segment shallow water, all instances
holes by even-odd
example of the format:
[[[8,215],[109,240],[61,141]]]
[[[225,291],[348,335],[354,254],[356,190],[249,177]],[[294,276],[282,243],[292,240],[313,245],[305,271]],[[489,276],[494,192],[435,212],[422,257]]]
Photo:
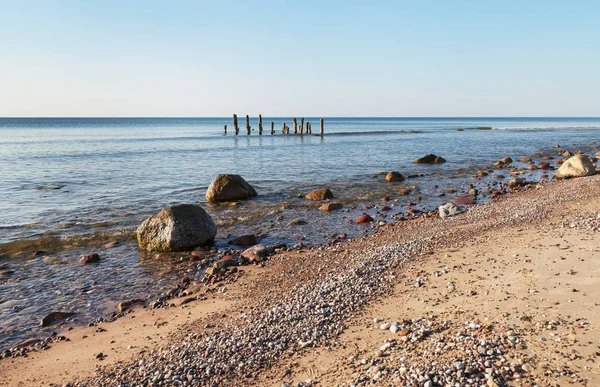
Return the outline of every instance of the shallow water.
[[[377,208],[363,210],[389,195],[394,209],[377,220],[388,220],[395,214],[406,214],[406,204],[413,201],[419,209],[432,209],[449,199],[437,196],[444,188],[455,187],[464,190],[467,183],[476,182],[482,190],[492,177],[475,182],[471,177],[478,168],[509,155],[515,160],[543,149],[555,156],[552,144],[559,143],[563,149],[581,149],[594,155],[596,146],[584,146],[598,139],[600,118],[407,119],[326,118],[324,137],[281,135],[281,119],[264,118],[265,128],[273,120],[278,134],[233,136],[230,118],[172,119],[0,119],[0,264],[6,264],[14,273],[0,279],[0,349],[27,337],[50,333],[52,328],[39,329],[39,318],[52,310],[77,310],[80,323],[113,310],[117,303],[129,298],[146,297],[161,292],[192,268],[168,259],[151,259],[137,251],[132,232],[143,219],[166,206],[178,203],[203,203],[219,225],[217,245],[223,249],[229,236],[252,232],[265,237],[265,243],[312,244],[325,243],[341,232],[356,236],[368,228],[348,222],[364,211],[374,215]],[[239,173],[257,188],[260,197],[233,206],[204,204],[204,193],[212,178],[219,173]],[[343,210],[326,215],[315,209],[319,205],[297,197],[326,184],[345,205]],[[411,161],[429,152],[443,156],[449,162],[434,166],[414,165]],[[378,172],[396,170],[405,175],[425,175],[389,185]],[[99,265],[78,265],[78,256],[98,251],[104,259]],[[399,187],[413,186],[413,194],[399,198]],[[103,250],[102,243],[119,239],[119,246]],[[304,218],[309,224],[302,226],[289,225],[290,220]],[[44,256],[31,256],[36,249],[49,252]],[[308,118],[316,132],[319,119]],[[526,174],[529,178],[538,179],[541,171]],[[229,135],[223,136],[223,125],[228,124]]]

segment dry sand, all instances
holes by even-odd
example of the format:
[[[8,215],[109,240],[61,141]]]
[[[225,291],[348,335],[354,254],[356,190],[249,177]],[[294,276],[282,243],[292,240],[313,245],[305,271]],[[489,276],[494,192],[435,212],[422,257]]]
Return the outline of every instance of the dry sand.
[[[453,352],[431,353],[430,342],[444,336],[444,340],[469,330],[465,325],[473,322],[504,335],[513,330],[520,345],[505,348],[504,363],[496,367],[512,367],[528,381],[510,380],[507,385],[561,385],[571,382],[577,385],[600,386],[600,312],[600,241],[598,232],[582,227],[568,227],[572,220],[582,215],[592,220],[600,211],[599,177],[592,177],[582,183],[560,182],[562,195],[571,183],[574,189],[594,189],[582,199],[553,202],[541,220],[478,230],[478,222],[484,224],[476,216],[466,224],[459,222],[447,223],[456,233],[465,228],[465,239],[456,243],[457,247],[440,249],[415,258],[390,272],[393,286],[386,293],[357,314],[347,316],[345,331],[339,335],[336,345],[308,347],[293,352],[253,378],[230,384],[280,386],[284,383],[297,384],[310,379],[311,383],[324,386],[343,385],[411,385],[398,378],[399,371],[420,363],[452,361]],[[0,361],[0,386],[62,385],[66,382],[93,376],[97,366],[125,365],[133,359],[146,356],[153,349],[178,340],[190,330],[201,330],[209,322],[218,325],[254,305],[286,291],[310,275],[312,258],[318,260],[320,271],[336,265],[347,256],[347,251],[359,251],[365,244],[380,245],[397,241],[404,230],[428,225],[423,223],[381,230],[365,239],[339,245],[335,250],[286,253],[273,257],[266,268],[246,268],[239,282],[226,285],[227,291],[210,292],[208,299],[169,309],[149,310],[140,309],[116,322],[98,325],[106,332],[96,332],[97,327],[77,328],[64,334],[70,341],[57,343],[47,350],[30,354],[28,358],[5,359]],[[396,322],[401,324],[413,318],[436,323],[446,320],[450,324],[443,330],[409,344],[402,342],[400,334],[380,329],[381,324]],[[536,196],[553,195],[550,185],[547,190],[512,195],[510,210],[527,212],[527,207]],[[98,352],[107,355],[104,360],[96,359]]]

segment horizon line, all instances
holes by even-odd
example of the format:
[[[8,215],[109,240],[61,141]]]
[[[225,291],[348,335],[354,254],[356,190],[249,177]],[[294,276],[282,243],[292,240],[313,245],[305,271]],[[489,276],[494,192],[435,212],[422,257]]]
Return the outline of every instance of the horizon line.
[[[600,116],[514,116],[428,116],[329,116],[303,115],[271,116],[263,115],[263,118],[314,118],[332,119],[333,118],[368,118],[391,119],[416,119],[439,118],[527,118],[595,118],[600,119]],[[220,119],[227,118],[232,118],[233,114],[229,116],[0,116],[0,119],[186,119],[209,118],[216,118]],[[250,118],[258,118],[258,115],[249,115]],[[245,115],[238,116],[243,120]]]

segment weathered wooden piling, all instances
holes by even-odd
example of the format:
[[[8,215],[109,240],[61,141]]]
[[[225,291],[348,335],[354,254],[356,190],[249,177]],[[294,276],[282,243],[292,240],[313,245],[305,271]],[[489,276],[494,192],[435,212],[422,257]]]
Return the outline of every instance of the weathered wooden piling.
[[[297,134],[298,133],[297,120],[296,118],[293,118],[293,124],[294,130],[294,134]]]
[[[259,120],[258,127],[259,125],[258,129],[259,135],[262,135],[263,128],[262,121],[262,115],[259,114]]]
[[[311,134],[311,126],[310,122],[307,122],[306,125],[306,132],[307,134]]]
[[[301,136],[304,132],[304,118],[301,118],[300,128],[299,130],[299,134],[301,134]]]
[[[250,124],[249,115],[246,115],[246,127],[247,135],[250,135],[251,133],[251,128]]]
[[[239,131],[238,123],[238,119],[236,114],[233,114],[233,123],[235,135],[238,135]]]
[[[320,120],[320,135],[323,136],[324,134],[324,120],[322,117]]]
[[[282,134],[286,134],[285,131],[286,126],[284,122],[282,125]]]
[[[224,128],[224,135],[227,135],[227,126],[225,123]]]
[[[271,127],[270,134],[273,135],[275,134],[274,123],[275,122],[271,122]]]

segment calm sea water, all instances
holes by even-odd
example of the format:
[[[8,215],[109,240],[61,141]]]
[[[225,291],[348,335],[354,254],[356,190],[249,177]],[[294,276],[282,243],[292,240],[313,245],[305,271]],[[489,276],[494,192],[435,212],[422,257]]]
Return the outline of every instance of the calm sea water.
[[[218,224],[217,245],[224,249],[229,236],[255,232],[269,243],[325,243],[339,233],[358,235],[369,228],[352,222],[361,212],[368,212],[381,222],[406,213],[406,203],[412,202],[422,209],[431,209],[450,198],[440,196],[444,188],[464,189],[468,183],[475,183],[482,193],[503,178],[491,175],[481,180],[471,178],[478,169],[508,155],[516,160],[544,149],[548,155],[557,155],[556,142],[565,150],[582,150],[594,155],[598,148],[590,143],[600,139],[600,118],[325,118],[325,137],[281,135],[281,124],[292,119],[264,118],[267,129],[274,120],[277,134],[232,135],[231,118],[170,118],[0,119],[0,337],[0,350],[30,337],[45,337],[57,327],[41,328],[38,319],[52,311],[78,311],[78,324],[114,311],[118,302],[132,298],[145,298],[166,292],[183,274],[199,281],[203,272],[193,264],[175,257],[161,258],[139,252],[132,233],[144,218],[173,203],[203,203]],[[213,178],[220,173],[239,173],[258,189],[259,197],[233,205],[204,204],[204,193]],[[324,214],[314,204],[302,198],[311,188],[329,186],[344,205],[344,210]],[[394,170],[419,177],[400,183],[388,184],[378,172]],[[449,162],[434,166],[415,165],[411,161],[430,152],[443,156]],[[79,256],[98,251],[103,262],[92,265],[78,264]],[[391,212],[377,213],[383,195],[390,197]],[[414,190],[409,196],[398,196],[398,188],[406,186]],[[299,227],[289,220],[305,217],[307,224]],[[119,245],[104,249],[103,243],[118,239]],[[538,179],[542,173],[527,171],[526,178]],[[317,132],[318,118],[306,118]],[[229,135],[223,136],[224,124],[229,126]],[[41,249],[47,254],[32,254]],[[257,127],[255,118],[250,125]]]
[[[282,190],[298,186],[349,184],[379,171],[399,170],[405,173],[421,171],[410,161],[427,153],[437,153],[448,160],[443,169],[452,170],[471,162],[484,162],[508,155],[526,155],[555,143],[566,145],[583,144],[598,139],[600,119],[596,118],[326,118],[324,137],[284,135],[280,131],[282,121],[291,126],[291,119],[264,117],[265,127],[273,120],[278,134],[232,136],[231,118],[84,118],[0,119],[0,244],[25,238],[93,232],[108,227],[132,227],[144,217],[167,205],[183,202],[202,202],[204,191],[218,173],[239,173],[256,187],[263,198],[270,200]],[[307,118],[314,128],[318,128],[318,118]],[[223,136],[223,124],[229,126],[229,135]],[[470,129],[477,127],[494,127],[491,131]],[[257,121],[253,118],[251,125],[256,129]]]

